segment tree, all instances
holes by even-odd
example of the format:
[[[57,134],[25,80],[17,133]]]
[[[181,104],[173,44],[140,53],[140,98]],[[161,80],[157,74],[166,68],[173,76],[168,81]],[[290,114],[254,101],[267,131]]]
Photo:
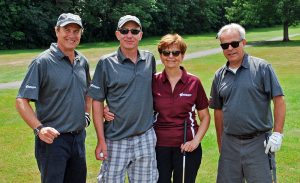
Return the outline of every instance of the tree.
[[[289,41],[288,28],[289,26],[297,24],[300,20],[300,0],[275,0],[271,1],[257,0],[234,0],[232,6],[226,9],[226,16],[229,21],[233,22],[237,22],[246,27],[263,27],[276,24],[283,24],[283,41]]]
[[[283,30],[284,28],[283,35],[283,41],[289,41],[288,27],[291,25],[293,25],[297,24],[300,20],[300,0],[281,0],[277,5],[277,13],[281,15],[280,17],[283,24]]]
[[[43,47],[48,47],[51,42],[55,41],[54,27],[56,23],[57,18],[61,12],[68,11],[72,11],[71,6],[60,6],[56,2],[52,1],[26,0],[0,0],[0,16],[2,19],[0,22],[0,28],[1,32],[0,37],[0,49],[30,48]]]
[[[152,14],[153,18],[154,35],[162,35],[166,33],[170,33],[175,32],[182,34],[196,34],[202,32],[206,32],[210,31],[215,30],[225,23],[222,22],[228,22],[225,19],[223,6],[230,6],[229,0],[172,0],[157,0],[156,3],[157,10]]]
[[[81,17],[83,21],[84,32],[82,40],[86,42],[93,42],[101,40],[101,41],[105,40],[109,40],[113,38],[114,36],[114,30],[116,30],[112,28],[112,26],[115,22],[113,22],[110,15],[111,15],[112,9],[114,3],[113,1],[99,0],[83,0],[85,1],[80,1],[77,7],[76,6],[76,11]]]
[[[184,24],[188,17],[188,10],[187,12],[188,7],[184,1],[180,1],[180,0],[175,1],[157,0],[156,4],[157,10],[153,15],[153,19],[152,26],[153,24],[152,34],[157,35],[163,35],[167,33],[175,33],[175,32],[183,34],[185,31]]]

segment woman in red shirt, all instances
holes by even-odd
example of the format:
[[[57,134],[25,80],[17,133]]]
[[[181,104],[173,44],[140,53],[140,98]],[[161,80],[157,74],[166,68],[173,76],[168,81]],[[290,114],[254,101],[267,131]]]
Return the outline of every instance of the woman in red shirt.
[[[158,49],[162,63],[164,64],[164,71],[154,74],[152,87],[153,95],[155,116],[154,127],[157,137],[156,154],[159,174],[159,178],[158,182],[165,183],[171,182],[172,174],[174,183],[182,181],[183,157],[183,151],[186,151],[185,182],[194,183],[201,163],[202,155],[201,141],[205,134],[209,126],[210,121],[210,117],[208,109],[208,101],[203,87],[199,79],[195,76],[187,72],[181,65],[187,48],[186,44],[180,35],[176,34],[168,34],[162,37],[158,45]],[[183,143],[184,133],[184,121],[187,121],[187,140],[185,144]],[[196,112],[200,121],[199,126],[196,120]]]

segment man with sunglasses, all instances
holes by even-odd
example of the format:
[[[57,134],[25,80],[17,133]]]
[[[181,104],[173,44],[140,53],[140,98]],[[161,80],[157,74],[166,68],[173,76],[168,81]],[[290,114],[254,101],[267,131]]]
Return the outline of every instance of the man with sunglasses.
[[[244,28],[238,24],[233,23],[224,26],[218,31],[217,38],[220,40],[223,53],[227,60],[226,64],[217,70],[211,87],[210,104],[210,108],[214,109],[214,114],[218,145],[220,153],[217,181],[219,183],[239,183],[247,181],[248,183],[259,182],[276,182],[275,159],[274,153],[280,149],[283,136],[283,129],[286,111],[283,91],[272,67],[265,60],[248,55],[243,49],[246,44]],[[273,117],[270,105],[273,99],[274,106]]]
[[[95,152],[96,160],[103,160],[98,178],[98,182],[125,182],[125,176],[127,172],[129,182],[139,182],[156,183],[158,178],[158,174],[155,151],[156,137],[153,127],[153,100],[151,91],[152,77],[156,70],[156,66],[155,59],[152,53],[138,49],[138,44],[142,37],[142,27],[139,19],[135,16],[127,15],[120,18],[118,24],[115,34],[120,43],[119,49],[115,52],[111,54],[103,56],[97,64],[94,76],[88,93],[93,99],[93,118],[94,124],[97,134],[98,141]],[[105,100],[110,110],[114,115],[114,120],[103,122],[103,115],[104,102]]]

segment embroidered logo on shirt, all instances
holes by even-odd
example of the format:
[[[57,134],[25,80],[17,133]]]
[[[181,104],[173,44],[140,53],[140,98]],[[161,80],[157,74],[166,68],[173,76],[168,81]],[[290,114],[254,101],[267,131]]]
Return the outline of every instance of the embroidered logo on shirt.
[[[96,89],[100,89],[100,87],[93,84],[92,84],[89,86]]]
[[[186,97],[191,97],[192,95],[193,94],[181,93],[179,94],[181,98],[182,96]]]
[[[36,89],[36,86],[26,85],[25,88],[34,89]]]

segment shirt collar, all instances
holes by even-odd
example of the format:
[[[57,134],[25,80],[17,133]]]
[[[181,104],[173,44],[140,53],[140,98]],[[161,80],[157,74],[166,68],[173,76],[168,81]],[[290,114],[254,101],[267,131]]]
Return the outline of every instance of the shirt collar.
[[[122,52],[120,46],[117,51],[118,62],[119,61],[122,65],[125,61],[129,61],[130,59],[126,57],[125,56]],[[147,60],[145,59],[145,55],[143,51],[142,53],[139,49],[138,51],[138,54],[137,61],[143,61]]]
[[[57,43],[52,43],[50,46],[50,50],[54,55],[54,56],[59,58],[59,60],[62,60],[66,57],[68,56],[64,55],[64,53],[58,48]],[[79,55],[77,51],[75,50],[74,49],[75,54],[75,58],[74,61],[78,61],[76,60],[80,61]]]
[[[180,66],[180,68],[182,71],[182,75],[179,81],[183,83],[186,83],[188,78],[188,76],[187,72],[183,66]],[[166,81],[168,81],[167,75],[165,71],[166,70],[163,70],[162,75],[162,80],[165,84]]]
[[[243,57],[243,61],[242,62],[241,67],[245,68],[249,68],[249,56],[246,52]],[[226,64],[226,70],[229,70],[229,61],[227,61]]]

